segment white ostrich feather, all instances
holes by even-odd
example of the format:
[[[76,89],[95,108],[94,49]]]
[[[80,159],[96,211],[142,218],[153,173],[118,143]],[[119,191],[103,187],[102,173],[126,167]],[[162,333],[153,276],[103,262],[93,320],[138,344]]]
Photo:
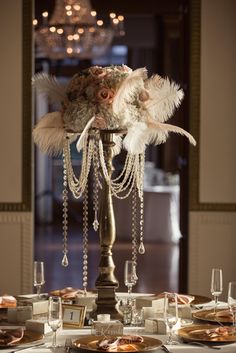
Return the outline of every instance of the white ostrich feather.
[[[138,88],[142,88],[144,84],[143,82],[147,77],[147,72],[146,68],[140,68],[131,72],[124,81],[123,81],[115,95],[112,106],[113,108],[113,112],[118,115],[121,111],[125,109],[127,101],[131,98],[132,98]]]
[[[179,127],[172,125],[153,121],[147,123],[141,122],[137,122],[132,125],[128,130],[127,134],[123,141],[124,148],[128,151],[133,154],[138,154],[142,153],[145,149],[147,144],[151,143],[158,144],[164,143],[168,139],[169,132],[174,132],[186,136],[189,140],[191,144],[196,145],[196,142],[192,135],[183,129]]]
[[[59,102],[63,101],[66,97],[65,88],[59,84],[55,77],[56,76],[49,75],[45,73],[38,73],[33,76],[32,81],[32,85],[41,93],[43,93],[48,96],[51,101],[56,103]]]
[[[86,125],[77,142],[76,147],[78,152],[80,152],[82,148],[83,150],[84,144],[84,143],[88,135],[88,132],[95,119],[95,116],[91,118]]]
[[[172,115],[174,111],[180,104],[182,100],[184,95],[183,90],[178,87],[180,86],[173,82],[172,82],[167,78],[162,80],[159,75],[154,75],[149,79],[145,81],[145,87],[148,91],[150,95],[150,99],[145,102],[145,107],[152,118],[160,122],[164,122],[169,119]]]
[[[145,150],[146,144],[149,139],[149,132],[150,134],[148,127],[145,123],[141,122],[135,122],[128,130],[127,134],[124,139],[123,141],[123,145],[125,149],[129,152],[133,154],[139,154],[141,153]]]
[[[120,153],[122,146],[122,137],[118,135],[115,135],[114,133],[114,138],[113,138],[115,145],[112,147],[113,155],[114,156],[118,155]]]
[[[61,153],[63,149],[64,132],[62,116],[60,112],[51,112],[53,113],[48,113],[42,117],[33,130],[33,136],[34,142],[39,146],[40,150],[51,155],[56,155]]]
[[[174,125],[156,122],[150,122],[149,120],[148,124],[149,130],[149,134],[148,141],[145,142],[148,143],[160,144],[165,142],[169,134],[169,132],[172,132],[180,134],[188,138],[189,142],[193,145],[195,146],[196,142],[192,135],[185,130],[181,128]]]

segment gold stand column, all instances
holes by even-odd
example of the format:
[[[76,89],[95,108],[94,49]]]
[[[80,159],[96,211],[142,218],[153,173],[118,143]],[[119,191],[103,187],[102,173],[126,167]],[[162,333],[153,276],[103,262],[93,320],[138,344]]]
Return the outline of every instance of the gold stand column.
[[[115,292],[119,285],[119,284],[114,274],[115,266],[112,256],[112,248],[116,238],[115,220],[112,199],[111,189],[104,179],[100,205],[99,222],[99,231],[101,254],[99,266],[99,275],[95,283],[97,289],[98,295],[96,302],[96,309],[93,311],[91,316],[96,319],[97,314],[102,314],[106,313],[110,314],[112,319],[121,320],[123,316],[117,307],[117,301]],[[111,178],[113,168],[112,163],[113,154],[111,148],[115,145],[113,139],[114,133],[119,131],[101,131],[101,136],[103,144],[104,154],[109,177]]]

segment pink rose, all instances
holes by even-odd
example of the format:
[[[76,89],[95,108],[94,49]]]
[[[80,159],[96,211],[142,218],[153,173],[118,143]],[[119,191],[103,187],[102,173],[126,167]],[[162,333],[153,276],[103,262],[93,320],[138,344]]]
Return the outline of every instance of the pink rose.
[[[107,123],[106,123],[105,119],[99,116],[96,116],[94,121],[92,125],[92,127],[100,129],[105,129],[107,127]]]
[[[100,79],[106,76],[107,74],[107,73],[102,67],[94,66],[95,67],[91,67],[89,70],[90,74],[95,78]]]
[[[114,96],[115,95],[114,90],[104,87],[98,90],[96,94],[97,101],[101,103],[112,103]]]
[[[148,91],[144,90],[140,92],[139,96],[139,100],[142,102],[143,102],[147,101],[150,97]]]

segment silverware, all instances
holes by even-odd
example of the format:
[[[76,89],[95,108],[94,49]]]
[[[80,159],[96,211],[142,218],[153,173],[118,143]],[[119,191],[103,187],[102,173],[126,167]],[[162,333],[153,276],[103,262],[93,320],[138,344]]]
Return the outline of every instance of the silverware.
[[[161,348],[165,353],[173,353],[163,344],[162,343]]]
[[[71,338],[66,338],[65,343],[65,349],[66,353],[70,353],[71,347],[72,349],[72,342]]]

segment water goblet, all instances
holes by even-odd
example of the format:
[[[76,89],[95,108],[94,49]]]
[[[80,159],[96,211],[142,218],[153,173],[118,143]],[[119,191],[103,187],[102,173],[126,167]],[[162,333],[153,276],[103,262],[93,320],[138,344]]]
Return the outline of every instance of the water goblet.
[[[236,326],[236,282],[229,282],[228,289],[228,303],[231,314],[232,312],[233,322],[233,326]]]
[[[214,298],[215,302],[214,311],[215,312],[217,307],[218,301],[219,296],[222,294],[223,290],[223,282],[222,269],[214,268],[212,269],[211,282],[211,293]]]
[[[177,324],[178,320],[178,311],[177,294],[173,293],[165,293],[164,300],[164,321],[168,330],[168,337],[166,342],[164,343],[171,345],[178,344],[178,342],[173,340],[173,327]]]
[[[45,284],[44,271],[44,262],[36,261],[34,261],[33,276],[34,285],[36,288],[38,297],[40,297],[41,287]]]
[[[128,293],[131,294],[132,290],[132,288],[136,283],[138,278],[136,274],[136,267],[134,261],[128,260],[125,261],[124,278],[124,282],[128,289]]]
[[[54,348],[58,347],[56,339],[57,330],[62,326],[62,305],[61,298],[59,297],[51,296],[53,297],[49,297],[48,308],[48,324],[51,328],[53,332],[52,346],[50,347]]]

